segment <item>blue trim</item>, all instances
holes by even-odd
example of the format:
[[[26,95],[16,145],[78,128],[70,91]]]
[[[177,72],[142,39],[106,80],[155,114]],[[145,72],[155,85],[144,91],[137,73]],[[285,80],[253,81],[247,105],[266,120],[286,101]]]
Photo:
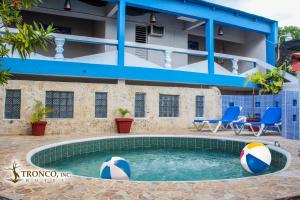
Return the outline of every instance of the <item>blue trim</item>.
[[[213,20],[209,19],[206,23],[205,25],[206,43],[206,50],[208,53],[207,59],[208,61],[208,72],[210,75],[214,74],[214,24]]]
[[[12,73],[17,74],[42,75],[53,76],[84,77],[91,78],[120,79],[143,81],[165,82],[168,83],[178,83],[202,85],[210,85],[221,86],[257,88],[257,85],[251,83],[247,83],[246,79],[242,77],[219,75],[216,74],[212,75],[201,73],[187,72],[174,70],[150,68],[134,67],[121,67],[106,65],[92,64],[58,61],[36,60],[28,60],[22,61],[21,59],[13,58],[4,58],[3,67],[7,69],[10,68]]]
[[[275,21],[267,20],[258,16],[243,13],[243,12],[215,5],[207,5],[207,3],[195,2],[190,1],[168,0],[145,0],[141,1],[133,0],[127,0],[127,5],[157,11],[164,13],[175,15],[179,15],[199,19],[213,19],[216,23],[225,24],[243,29],[264,33],[272,33],[272,25]]]
[[[278,39],[278,23],[276,22],[274,22],[272,26],[272,32],[266,35],[266,59],[267,63],[268,63],[274,66],[276,65],[276,47]]]
[[[125,29],[126,23],[126,0],[120,0],[118,4],[118,65],[122,67],[124,66],[124,61],[125,43],[125,39],[126,27]]]

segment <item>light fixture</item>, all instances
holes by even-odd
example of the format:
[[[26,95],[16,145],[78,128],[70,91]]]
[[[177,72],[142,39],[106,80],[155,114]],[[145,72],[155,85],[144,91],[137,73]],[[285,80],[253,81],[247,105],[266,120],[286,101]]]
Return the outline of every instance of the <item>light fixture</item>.
[[[219,26],[218,30],[218,34],[219,36],[223,36],[224,34],[223,27],[221,26]]]
[[[65,0],[64,6],[64,10],[69,11],[72,9],[71,6],[71,0]]]
[[[289,32],[285,35],[284,34],[285,38],[285,41],[289,41],[293,40],[292,34]]]
[[[153,13],[151,13],[150,18],[150,22],[151,24],[155,24],[157,22],[156,17],[157,16]]]

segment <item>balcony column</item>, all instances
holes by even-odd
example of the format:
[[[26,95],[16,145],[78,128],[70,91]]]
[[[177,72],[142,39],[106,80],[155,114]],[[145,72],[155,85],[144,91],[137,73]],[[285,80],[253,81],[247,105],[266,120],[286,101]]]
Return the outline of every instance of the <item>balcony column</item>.
[[[64,58],[64,54],[63,56],[64,49],[65,39],[63,38],[59,38],[55,37],[54,42],[55,40],[56,47],[55,49],[56,53],[54,57],[56,59],[58,59],[63,60]]]
[[[232,70],[233,68],[232,73],[234,74],[238,74],[238,67],[239,69],[238,62],[239,60],[236,58],[235,58],[231,60],[232,64]]]
[[[172,68],[172,56],[171,58],[172,51],[166,50],[165,53],[165,68]]]
[[[208,65],[208,73],[209,75],[213,75],[214,73],[214,21],[212,19],[208,19],[206,22],[205,27],[206,45],[206,50],[208,53],[207,57]]]
[[[278,35],[278,23],[276,22],[274,22],[272,26],[271,33],[267,34],[266,35],[266,59],[267,63],[268,63],[274,66],[276,65],[276,50]]]
[[[125,49],[125,43],[126,19],[126,0],[119,0],[118,7],[118,26],[117,24],[118,30],[118,66],[123,67],[124,67],[124,63],[125,57],[124,59],[125,53],[124,55]]]

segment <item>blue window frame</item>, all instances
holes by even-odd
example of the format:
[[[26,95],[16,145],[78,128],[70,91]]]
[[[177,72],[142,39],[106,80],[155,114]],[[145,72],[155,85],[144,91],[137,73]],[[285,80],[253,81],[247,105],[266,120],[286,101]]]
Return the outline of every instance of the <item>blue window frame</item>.
[[[73,118],[73,110],[74,98],[74,94],[73,92],[55,91],[46,91],[46,107],[48,107],[52,109],[53,111],[48,114],[48,118]]]
[[[20,119],[20,115],[21,101],[21,90],[6,90],[5,107],[5,119]]]
[[[107,116],[107,93],[103,92],[96,92],[95,95],[95,117],[98,118],[106,118]]]
[[[145,117],[145,94],[143,93],[136,93],[135,96],[135,117],[137,118],[141,118]]]
[[[159,97],[159,117],[178,117],[179,115],[179,96],[177,95],[166,95],[160,94]]]
[[[204,96],[196,96],[196,117],[203,117],[204,115]]]

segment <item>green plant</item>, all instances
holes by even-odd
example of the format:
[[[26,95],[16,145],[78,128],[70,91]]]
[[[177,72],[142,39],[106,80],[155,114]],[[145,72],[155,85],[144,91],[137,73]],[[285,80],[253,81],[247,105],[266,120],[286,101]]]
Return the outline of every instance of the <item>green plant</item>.
[[[36,103],[34,107],[34,112],[31,117],[31,123],[39,122],[39,121],[45,117],[47,117],[50,112],[52,112],[52,109],[49,108],[44,106],[42,102],[40,101],[35,100]]]
[[[128,114],[131,112],[127,109],[122,108],[118,108],[117,111],[121,116],[123,118]]]
[[[3,62],[2,58],[8,57],[10,53],[17,51],[23,60],[27,58],[25,57],[29,57],[32,52],[36,52],[40,48],[46,51],[48,44],[52,42],[52,38],[51,34],[54,30],[52,25],[45,29],[41,24],[34,23],[31,25],[24,23],[20,14],[20,10],[25,10],[38,5],[42,0],[2,0],[0,3],[0,17],[1,19],[0,28],[3,28],[5,33],[0,35],[0,68]],[[6,84],[11,77],[8,69],[0,70],[0,86]],[[17,27],[17,33],[13,33],[5,27]],[[11,45],[11,48],[7,47]]]
[[[286,65],[282,65],[271,70],[267,70],[267,72],[261,72],[259,71],[253,74],[248,76],[247,79],[248,82],[252,82],[260,86],[262,91],[265,93],[272,94],[277,94],[281,92],[284,82],[285,72]]]

